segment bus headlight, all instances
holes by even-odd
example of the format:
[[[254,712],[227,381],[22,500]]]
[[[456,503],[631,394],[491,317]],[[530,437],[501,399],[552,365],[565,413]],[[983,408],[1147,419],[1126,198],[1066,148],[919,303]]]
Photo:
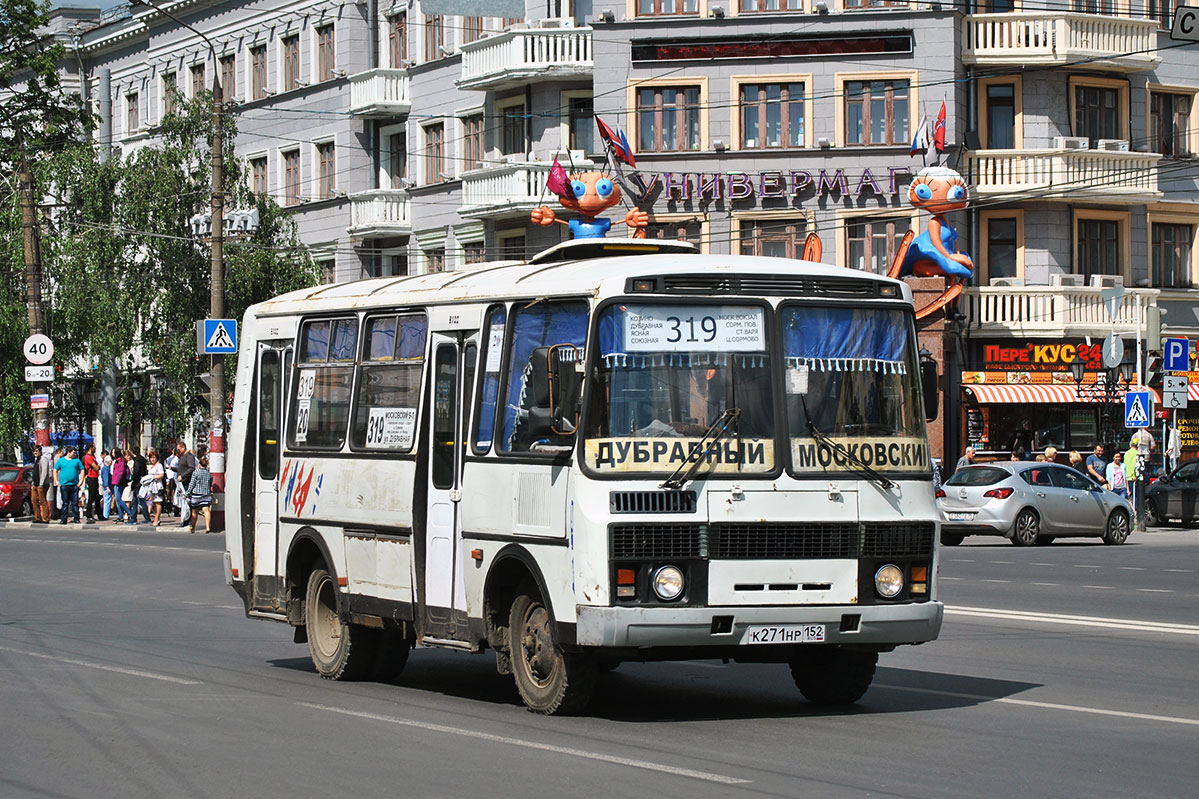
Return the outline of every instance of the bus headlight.
[[[896,596],[902,591],[904,584],[903,571],[895,565],[889,564],[880,568],[876,573],[874,579],[876,590],[880,595],[886,598],[892,598]]]
[[[656,570],[653,575],[652,584],[655,594],[664,601],[672,601],[682,595],[684,588],[684,579],[683,572],[676,566],[663,566]]]

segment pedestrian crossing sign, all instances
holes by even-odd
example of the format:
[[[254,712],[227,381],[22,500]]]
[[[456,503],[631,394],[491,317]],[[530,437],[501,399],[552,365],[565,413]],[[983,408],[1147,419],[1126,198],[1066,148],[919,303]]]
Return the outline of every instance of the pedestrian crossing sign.
[[[1152,406],[1149,390],[1128,391],[1125,396],[1125,428],[1148,428],[1152,414]]]
[[[207,355],[214,354],[233,354],[237,352],[237,327],[236,320],[230,319],[204,319],[196,322],[196,340],[197,354]]]

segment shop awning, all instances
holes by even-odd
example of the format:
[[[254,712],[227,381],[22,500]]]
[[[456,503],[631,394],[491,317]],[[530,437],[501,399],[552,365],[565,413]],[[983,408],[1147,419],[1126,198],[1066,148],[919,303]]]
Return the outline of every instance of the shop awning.
[[[1094,403],[1099,401],[1095,395],[1084,390],[1083,395],[1080,397],[1075,386],[1059,384],[975,384],[962,387],[981,404],[1034,403],[1068,404],[1079,403]],[[1199,400],[1199,385],[1189,386],[1188,398]],[[1160,405],[1161,401],[1160,393],[1155,389],[1151,389],[1156,402]],[[1116,400],[1123,403],[1124,391],[1120,389]]]

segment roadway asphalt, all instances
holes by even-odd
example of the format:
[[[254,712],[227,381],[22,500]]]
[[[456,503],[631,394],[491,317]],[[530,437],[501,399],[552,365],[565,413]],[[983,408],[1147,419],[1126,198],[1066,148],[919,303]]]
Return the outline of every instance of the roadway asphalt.
[[[984,539],[944,551],[939,580],[948,615],[940,640],[882,656],[874,687],[853,710],[829,712],[803,702],[784,667],[712,662],[629,664],[604,677],[588,715],[549,720],[524,711],[508,678],[496,675],[492,657],[419,649],[396,684],[323,682],[285,626],[247,618],[221,575],[222,536],[120,528],[86,528],[0,525],[0,701],[5,721],[0,742],[0,797],[290,797],[343,796],[456,797],[475,795],[557,797],[600,793],[621,796],[931,797],[1074,796],[1180,797],[1193,795],[1198,772],[1199,698],[1194,689],[1199,642],[1199,582],[1194,579],[1199,532],[1174,529],[1135,535],[1121,548],[1070,541],[1026,550]]]

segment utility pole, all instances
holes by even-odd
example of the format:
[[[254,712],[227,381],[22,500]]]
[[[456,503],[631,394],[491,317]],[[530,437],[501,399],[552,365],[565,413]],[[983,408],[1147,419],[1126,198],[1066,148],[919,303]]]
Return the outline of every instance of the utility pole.
[[[36,213],[36,199],[32,177],[25,154],[22,152],[19,181],[22,215],[26,294],[30,335],[45,334],[41,289],[40,233]],[[33,412],[35,439],[38,446],[50,447],[50,408],[35,408]]]

